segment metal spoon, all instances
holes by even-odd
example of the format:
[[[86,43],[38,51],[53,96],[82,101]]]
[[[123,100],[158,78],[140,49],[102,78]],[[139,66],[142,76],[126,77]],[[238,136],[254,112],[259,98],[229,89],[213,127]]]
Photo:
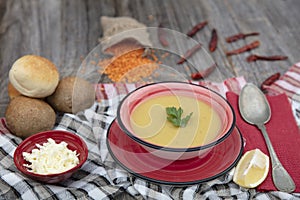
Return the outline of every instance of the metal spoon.
[[[270,120],[271,114],[270,107],[267,100],[264,95],[256,85],[249,83],[243,87],[239,99],[239,106],[240,112],[245,121],[249,123],[257,126],[261,131],[263,135],[270,154],[272,167],[272,176],[274,184],[279,191],[291,193],[295,190],[295,184],[291,177],[282,165],[279,160],[275,152],[268,135],[264,124]]]

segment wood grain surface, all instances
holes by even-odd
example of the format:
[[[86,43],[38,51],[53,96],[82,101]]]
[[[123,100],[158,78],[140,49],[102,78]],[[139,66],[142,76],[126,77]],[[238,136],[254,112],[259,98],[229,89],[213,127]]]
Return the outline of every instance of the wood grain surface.
[[[70,1],[66,0],[0,0],[0,89],[0,116],[3,117],[9,99],[7,93],[8,73],[14,61],[25,54],[36,54],[48,58],[56,64],[62,77],[76,73],[84,57],[98,44],[98,40],[102,35],[103,31],[100,24],[100,16],[129,16],[134,18],[150,27],[156,27],[161,23],[167,28],[181,32],[186,34],[196,23],[208,19],[209,25],[193,38],[207,46],[213,27],[217,30],[219,36],[218,47],[211,55],[218,65],[220,73],[225,77],[244,76],[248,81],[259,85],[262,81],[275,72],[283,73],[294,63],[300,60],[300,11],[300,0],[250,0],[246,1],[238,0],[163,0],[74,0]],[[287,55],[289,60],[272,62],[260,61],[249,63],[245,61],[250,52],[235,56],[227,57],[225,52],[239,47],[258,39],[261,43],[260,47],[251,52],[264,55]],[[229,44],[225,42],[225,37],[240,32],[254,32],[259,32],[260,36],[252,37]],[[130,197],[121,195],[120,199],[130,199]]]
[[[204,20],[208,20],[208,25],[200,33],[195,35],[194,39],[203,43],[206,49],[211,36],[211,31],[214,27],[219,34],[218,48],[211,55],[218,65],[220,71],[224,77],[243,76],[249,81],[259,85],[263,80],[275,72],[284,73],[290,65],[300,60],[299,42],[300,38],[300,0],[266,0],[262,1],[254,0],[243,1],[239,0],[190,0],[186,1],[174,0],[103,0],[99,1],[93,0],[53,0],[49,1],[37,0],[0,0],[0,68],[1,76],[0,85],[1,89],[0,98],[0,115],[4,116],[5,109],[9,100],[7,94],[8,72],[14,61],[25,54],[35,54],[43,56],[54,62],[59,69],[61,76],[75,74],[83,59],[98,43],[103,31],[100,24],[100,16],[130,16],[151,27],[156,27],[161,23],[167,28],[181,32],[186,33],[197,23]],[[287,55],[289,60],[272,62],[262,61],[247,63],[245,59],[251,54],[249,52],[234,56],[226,57],[225,52],[239,47],[258,39],[261,43],[260,47],[250,52],[265,55]],[[254,32],[260,32],[259,36],[251,37],[230,44],[225,42],[225,37],[240,32]]]

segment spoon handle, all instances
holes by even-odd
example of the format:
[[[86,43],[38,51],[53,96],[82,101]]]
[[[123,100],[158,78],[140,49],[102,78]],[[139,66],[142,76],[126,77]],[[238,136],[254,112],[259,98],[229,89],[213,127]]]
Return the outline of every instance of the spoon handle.
[[[274,184],[279,191],[287,192],[290,193],[294,191],[295,189],[295,184],[293,180],[289,174],[282,165],[278,158],[272,145],[266,130],[265,126],[262,124],[256,126],[261,130],[261,131],[263,135],[271,158],[272,170],[272,176]]]

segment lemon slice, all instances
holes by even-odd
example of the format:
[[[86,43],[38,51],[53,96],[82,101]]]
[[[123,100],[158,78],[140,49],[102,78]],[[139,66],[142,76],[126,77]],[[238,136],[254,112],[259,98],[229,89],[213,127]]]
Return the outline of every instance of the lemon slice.
[[[233,181],[237,184],[243,187],[248,188],[254,188],[256,187],[264,181],[268,174],[269,168],[269,157],[261,151],[259,149],[255,149],[246,152],[238,163],[235,170],[233,178]]]

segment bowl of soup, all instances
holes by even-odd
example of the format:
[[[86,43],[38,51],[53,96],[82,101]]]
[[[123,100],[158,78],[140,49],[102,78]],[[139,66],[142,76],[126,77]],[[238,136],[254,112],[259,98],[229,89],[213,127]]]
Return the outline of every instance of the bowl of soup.
[[[118,107],[117,114],[117,122],[124,133],[125,134],[139,144],[149,152],[159,157],[172,160],[180,160],[189,159],[197,156],[202,157],[206,155],[214,147],[226,139],[231,133],[235,125],[235,117],[234,112],[230,104],[220,95],[212,90],[202,86],[185,82],[159,82],[145,85],[136,89],[123,98]]]

